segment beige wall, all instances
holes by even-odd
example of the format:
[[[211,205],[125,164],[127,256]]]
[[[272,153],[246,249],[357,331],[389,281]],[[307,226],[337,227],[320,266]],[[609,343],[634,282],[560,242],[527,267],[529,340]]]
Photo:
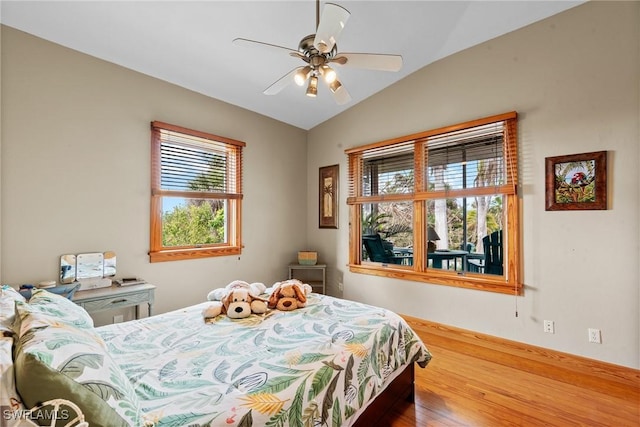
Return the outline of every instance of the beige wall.
[[[344,284],[344,297],[391,308],[398,312],[506,338],[636,368],[640,367],[639,270],[639,149],[640,2],[589,3],[432,64],[310,131],[308,139],[308,241],[317,242],[319,252],[330,255],[330,291],[339,295],[339,282]],[[519,297],[349,273],[345,267],[348,261],[348,224],[346,212],[346,148],[514,110],[519,112],[520,157],[525,296]],[[609,151],[609,209],[604,211],[546,212],[544,208],[544,157],[600,150]],[[320,230],[312,226],[317,216],[317,167],[340,163],[342,186],[339,230]],[[587,343],[587,328],[602,329],[602,345]],[[542,320],[555,320],[556,334],[543,334]]]
[[[640,207],[639,147],[640,2],[590,3],[435,63],[307,133],[272,120],[3,27],[0,176],[1,282],[15,284],[54,278],[59,254],[115,249],[121,274],[138,275],[158,285],[157,312],[165,311],[201,301],[208,290],[238,278],[271,282],[283,277],[286,265],[300,248],[317,249],[329,265],[329,292],[340,296],[338,284],[344,283],[344,297],[388,307],[401,313],[636,368],[640,367],[639,217]],[[352,274],[346,271],[348,239],[345,148],[512,110],[520,113],[521,182],[525,295],[521,298],[456,288]],[[244,232],[245,249],[242,257],[150,264],[147,258],[149,226],[149,124],[154,119],[247,141],[245,177]],[[609,153],[609,211],[548,212],[544,210],[544,157],[608,149]],[[340,229],[318,229],[318,167],[338,163],[341,169]],[[587,343],[587,328],[602,328],[603,345]],[[556,321],[556,335],[542,333],[543,319]],[[289,165],[308,164],[306,179]],[[307,197],[306,217],[300,202],[301,194]]]
[[[113,250],[117,253],[119,274],[137,275],[157,285],[156,310],[160,312],[203,301],[209,290],[226,285],[232,280],[263,281],[269,285],[286,277],[286,266],[305,245],[306,216],[300,213],[299,196],[306,193],[306,177],[289,166],[306,163],[306,132],[299,129],[39,39],[7,27],[2,27],[2,245],[1,281],[12,285],[56,279],[58,257],[64,253]],[[244,250],[242,256],[150,264],[148,260],[149,240],[150,123],[153,119],[246,141],[244,176],[243,233]]]

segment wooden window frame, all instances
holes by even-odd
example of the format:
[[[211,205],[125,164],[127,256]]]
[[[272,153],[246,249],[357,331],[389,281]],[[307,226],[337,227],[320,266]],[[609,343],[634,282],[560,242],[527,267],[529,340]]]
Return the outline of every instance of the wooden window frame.
[[[160,262],[223,256],[240,255],[242,248],[241,232],[242,202],[242,149],[246,146],[243,142],[154,120],[151,124],[151,196],[150,219],[150,262]],[[211,141],[225,146],[228,150],[228,162],[235,162],[235,175],[228,177],[231,189],[226,192],[186,191],[180,191],[161,189],[161,134],[162,130]],[[229,231],[229,241],[221,244],[183,246],[177,247],[164,247],[162,243],[162,197],[174,197],[209,199],[222,199],[228,203],[230,215],[226,218],[226,224]]]
[[[524,289],[521,278],[520,221],[520,203],[517,190],[518,174],[517,135],[517,112],[511,112],[444,127],[344,150],[348,157],[348,196],[347,201],[349,212],[349,268],[351,272],[407,280],[508,294],[521,295]],[[465,272],[446,271],[427,267],[425,263],[426,257],[426,215],[425,200],[445,197],[450,198],[489,194],[502,194],[506,213],[504,231],[505,272],[502,276]],[[504,122],[504,135],[503,152],[507,178],[505,183],[498,187],[483,187],[441,191],[427,191],[423,171],[425,167],[424,147],[426,138],[488,124],[496,122]],[[414,263],[410,266],[380,263],[362,262],[362,204],[394,201],[413,201],[413,231]],[[410,194],[363,195],[361,186],[362,178],[361,161],[363,154],[382,148],[407,143],[415,140],[414,163],[414,192]]]

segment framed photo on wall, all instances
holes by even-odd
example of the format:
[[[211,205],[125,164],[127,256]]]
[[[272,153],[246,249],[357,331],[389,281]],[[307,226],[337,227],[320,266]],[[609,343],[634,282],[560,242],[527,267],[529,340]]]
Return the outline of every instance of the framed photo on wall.
[[[580,154],[549,157],[545,158],[545,167],[546,211],[564,210],[607,210],[607,151],[600,151]]]
[[[338,228],[338,193],[339,171],[339,165],[335,165],[319,168],[319,228]]]

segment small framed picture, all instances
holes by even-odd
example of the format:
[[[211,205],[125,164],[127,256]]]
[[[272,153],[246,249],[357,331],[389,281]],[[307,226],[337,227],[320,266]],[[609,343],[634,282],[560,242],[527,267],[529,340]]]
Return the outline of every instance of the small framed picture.
[[[319,228],[338,228],[338,193],[339,171],[339,165],[335,165],[319,168]]]
[[[607,151],[594,152],[545,158],[546,175],[545,179],[546,197],[546,211],[567,210],[607,210]]]

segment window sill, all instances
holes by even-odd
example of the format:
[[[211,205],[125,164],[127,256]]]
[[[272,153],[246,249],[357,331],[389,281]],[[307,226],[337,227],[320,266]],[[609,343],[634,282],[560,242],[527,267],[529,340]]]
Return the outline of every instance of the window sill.
[[[212,257],[224,256],[241,255],[241,247],[228,247],[226,246],[221,248],[193,248],[185,249],[165,250],[149,252],[150,262],[152,263],[157,262],[174,261],[192,259],[196,259]]]
[[[486,275],[472,273],[458,274],[433,270],[426,272],[418,272],[411,269],[411,267],[388,264],[371,264],[365,265],[349,264],[349,272],[406,280],[463,288],[513,295],[522,295],[523,284],[510,284],[504,277],[500,276],[493,278]]]

